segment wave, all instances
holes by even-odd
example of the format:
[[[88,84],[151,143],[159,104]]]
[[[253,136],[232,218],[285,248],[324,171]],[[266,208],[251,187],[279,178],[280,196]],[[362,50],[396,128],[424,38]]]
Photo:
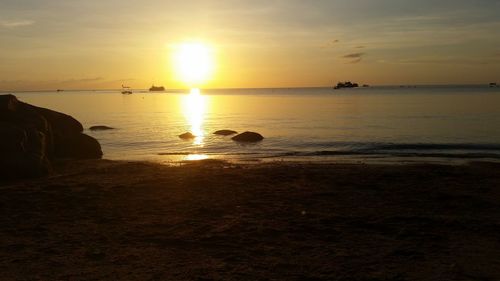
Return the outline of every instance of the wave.
[[[194,152],[163,152],[157,153],[157,155],[164,156],[181,156],[197,154],[216,155],[234,156],[243,155],[262,155],[262,153],[257,153],[247,152],[249,153],[243,152],[235,152],[223,153],[225,152],[220,153],[210,152],[212,153],[204,152],[196,152],[192,151]]]
[[[500,151],[500,144],[450,144],[428,143],[415,143],[401,144],[388,143],[384,144],[375,144],[367,149],[376,150],[470,150],[493,151]]]
[[[323,147],[329,146],[332,149],[305,149],[303,145],[301,151],[286,151],[281,153],[277,153],[268,156],[268,158],[287,157],[320,157],[324,156],[355,157],[394,157],[431,158],[476,159],[500,159],[500,144],[486,144],[456,143],[449,144],[443,143],[380,143],[338,142],[327,145],[322,144]],[[308,148],[313,148],[313,145]]]
[[[400,150],[405,151],[410,150],[414,151],[429,150],[450,150],[473,151],[496,151],[500,152],[500,144],[486,143],[402,143],[380,142],[308,142],[306,143],[301,143],[297,145],[298,148],[307,150],[309,148],[317,147],[326,148],[323,150],[331,150],[368,151],[387,151]]]
[[[488,144],[454,143],[449,144],[443,143],[374,143],[352,142],[332,142],[328,143],[320,143],[302,144],[295,150],[293,145],[286,147],[278,148],[260,149],[257,151],[232,151],[224,150],[184,151],[162,152],[156,154],[162,156],[184,156],[194,154],[203,154],[211,156],[219,156],[225,158],[238,158],[242,159],[265,158],[312,157],[316,158],[321,157],[331,157],[382,158],[390,157],[409,158],[436,158],[459,159],[500,159],[500,144]]]
[[[305,153],[302,155],[307,156],[370,156],[376,156],[409,157],[425,157],[448,158],[461,158],[466,159],[483,158],[500,159],[500,154],[490,153],[430,153],[426,152],[412,153],[410,152],[406,153],[400,152],[388,153],[366,152],[344,151],[314,151],[316,152]],[[300,153],[295,155],[300,156]]]

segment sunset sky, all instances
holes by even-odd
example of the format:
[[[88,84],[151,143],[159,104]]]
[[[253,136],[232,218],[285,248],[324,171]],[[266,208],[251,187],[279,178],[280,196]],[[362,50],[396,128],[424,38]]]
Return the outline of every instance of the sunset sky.
[[[188,41],[202,42],[212,49],[215,63],[215,70],[211,79],[202,86],[207,88],[329,86],[340,80],[349,80],[371,84],[457,84],[500,82],[500,0],[352,0],[321,0],[309,1],[287,0],[220,0],[216,1],[120,0],[0,0],[0,90],[55,89],[92,89],[119,88],[123,83],[135,88],[145,88],[153,84],[174,88],[186,87],[176,76],[172,67],[172,52],[178,44]]]

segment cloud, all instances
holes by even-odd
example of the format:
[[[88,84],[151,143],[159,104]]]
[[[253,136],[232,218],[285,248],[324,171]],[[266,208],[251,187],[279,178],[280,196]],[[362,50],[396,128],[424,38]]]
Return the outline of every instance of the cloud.
[[[394,61],[388,63],[405,64],[427,64],[454,65],[479,65],[498,64],[499,58],[492,57],[488,56],[474,57],[452,56],[445,56],[441,57],[425,57],[415,58],[401,59]]]
[[[341,41],[337,39],[332,39],[334,40],[331,40],[322,45],[321,44],[321,48],[330,48],[334,46],[335,45]]]
[[[124,79],[119,79],[108,81],[111,83],[117,83],[130,82],[135,81],[138,79],[132,78],[122,78]]]
[[[353,53],[345,55],[344,54],[343,58],[361,58],[366,54],[364,53]]]
[[[119,88],[121,84],[127,81],[136,81],[136,79],[128,78],[112,80],[102,77],[89,78],[85,77],[79,78],[67,79],[31,80],[13,80],[15,79],[8,80],[0,78],[0,92],[43,90],[47,90],[64,89],[68,90],[81,89],[104,89]],[[133,84],[128,86],[134,86]]]
[[[28,26],[32,25],[36,22],[32,20],[14,20],[12,21],[0,21],[0,26],[6,28],[12,28]]]
[[[354,64],[358,63],[362,61],[362,58],[360,58],[347,62],[350,64]]]
[[[352,64],[355,64],[361,62],[365,53],[352,53],[350,54],[345,55],[341,58],[349,59],[353,59],[346,63]]]
[[[74,82],[85,83],[101,81],[103,80],[103,77],[96,77],[94,78],[88,78],[74,79],[70,79],[62,81],[60,82],[63,83],[76,83]]]

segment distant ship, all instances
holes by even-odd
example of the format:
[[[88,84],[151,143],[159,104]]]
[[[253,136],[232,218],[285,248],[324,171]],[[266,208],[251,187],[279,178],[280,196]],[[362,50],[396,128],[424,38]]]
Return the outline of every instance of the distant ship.
[[[130,87],[122,85],[122,92],[120,93],[128,95],[133,93],[130,89]]]
[[[497,83],[493,82],[488,85],[491,87],[497,87],[498,86]]]
[[[351,88],[356,88],[360,86],[356,83],[353,83],[349,81],[346,82],[342,83],[343,82],[339,82],[334,88],[334,89]]]
[[[149,88],[149,91],[165,91],[165,87],[161,86],[157,86],[151,85],[153,86]]]

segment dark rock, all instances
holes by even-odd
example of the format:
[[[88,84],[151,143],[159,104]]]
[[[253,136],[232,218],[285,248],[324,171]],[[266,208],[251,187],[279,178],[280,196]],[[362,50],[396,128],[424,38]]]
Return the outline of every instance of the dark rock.
[[[46,175],[51,171],[51,160],[58,158],[72,158],[85,159],[102,157],[101,147],[96,140],[82,133],[83,127],[80,122],[68,115],[47,109],[34,106],[21,102],[14,95],[0,95],[0,156],[0,178],[19,178]]]
[[[217,131],[212,134],[223,136],[228,136],[230,135],[237,134],[237,132],[232,130],[219,130]]]
[[[37,112],[38,108],[22,102],[18,101],[16,97],[12,95],[0,95],[0,121],[7,122],[19,126],[23,128],[28,128],[35,129],[44,133],[48,135],[52,136],[52,127],[46,118]]]
[[[254,132],[247,132],[249,131],[242,133],[232,137],[232,140],[240,142],[258,142],[263,140],[264,138],[263,136],[258,133]]]
[[[85,134],[78,134],[74,135],[68,136],[62,141],[66,144],[62,146],[56,146],[55,149],[56,154],[59,158],[82,159],[98,159],[102,157],[102,151],[99,142],[95,139]]]
[[[95,126],[91,126],[89,129],[89,130],[94,131],[108,130],[112,130],[115,129],[115,128],[102,125],[99,125]]]
[[[196,138],[197,137],[190,132],[185,132],[187,133],[184,133],[180,135],[179,134],[179,138],[184,139],[182,140],[187,140]]]
[[[63,113],[58,112],[43,108],[33,106],[26,104],[26,105],[34,108],[36,112],[44,117],[50,124],[55,134],[63,136],[69,135],[73,135],[78,134],[83,132],[83,128],[82,124],[71,116]]]
[[[17,126],[13,124],[5,122],[0,122],[0,136],[1,134],[0,143],[0,148],[3,153],[2,157],[6,154],[12,154],[10,153],[16,154],[24,151],[24,147],[25,147],[24,143],[27,138],[25,130],[24,130]]]
[[[6,179],[15,178],[23,178],[40,176],[48,174],[51,170],[51,165],[46,154],[46,139],[44,134],[38,131],[31,129],[24,129],[10,123],[0,122],[0,173],[0,178]]]

